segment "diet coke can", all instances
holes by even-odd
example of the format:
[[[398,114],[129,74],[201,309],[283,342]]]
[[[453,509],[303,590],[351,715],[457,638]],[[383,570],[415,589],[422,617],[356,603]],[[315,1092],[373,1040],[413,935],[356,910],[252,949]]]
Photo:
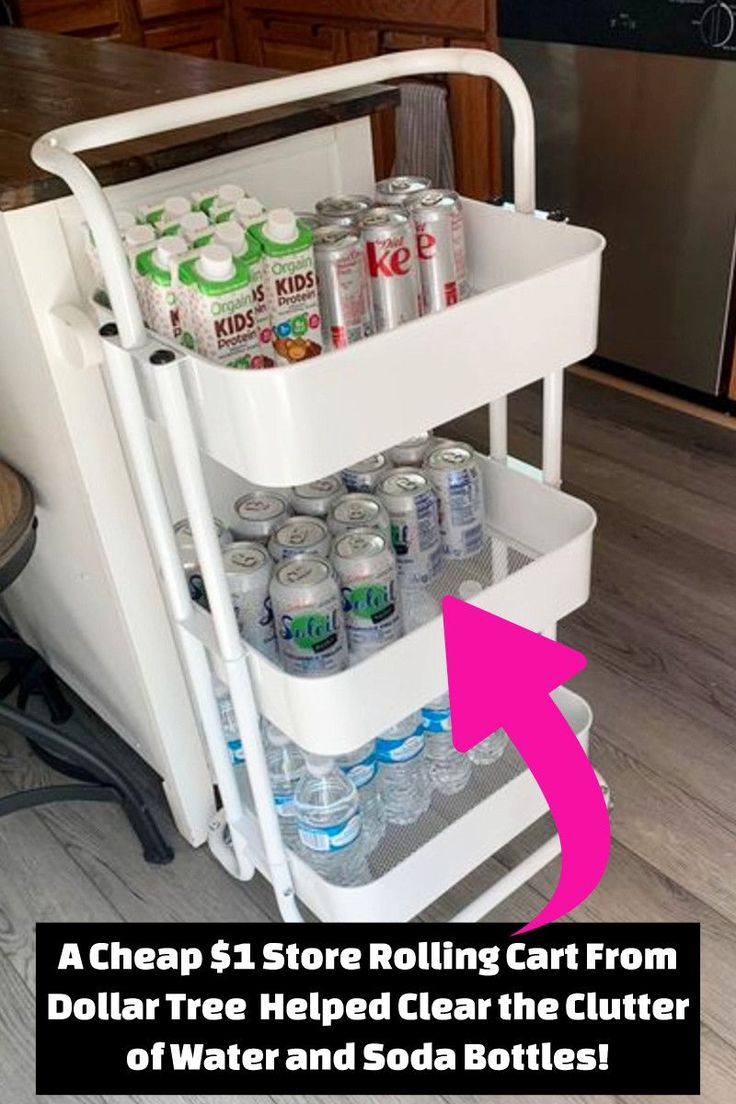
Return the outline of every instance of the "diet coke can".
[[[470,446],[457,442],[445,442],[430,450],[424,462],[424,468],[437,496],[438,502],[443,554],[447,559],[461,560],[479,553],[484,543],[484,506],[482,482],[477,461]]]
[[[361,491],[369,493],[375,491],[379,484],[393,467],[385,453],[377,453],[355,464],[341,473],[344,484],[348,491]]]
[[[303,212],[295,212],[297,222],[307,226],[312,232],[318,227],[322,225],[322,222],[318,216],[313,212]]]
[[[368,196],[357,194],[328,196],[316,204],[316,212],[321,224],[338,225],[345,227],[355,227],[363,213],[372,206],[372,201]]]
[[[273,532],[268,544],[268,549],[273,559],[277,562],[300,555],[315,555],[328,558],[331,547],[331,537],[326,524],[320,518],[308,516],[294,516]]]
[[[364,250],[359,234],[343,226],[320,226],[313,231],[313,240],[320,306],[323,322],[323,334],[328,349],[342,348],[373,333],[370,296]]]
[[[399,582],[402,588],[420,588],[428,585],[436,578],[442,567],[442,548],[439,524],[437,497],[426,475],[413,468],[399,468],[390,473],[381,484],[379,493],[391,520],[392,540],[397,560]]]
[[[465,278],[464,251],[463,247],[462,272],[458,272],[455,223],[458,217],[462,220],[459,197],[453,192],[430,188],[407,201],[406,207],[412,218],[416,235],[416,247],[424,313],[437,312],[457,303],[460,298],[460,278]]]
[[[376,207],[367,212],[359,221],[365,247],[373,311],[374,328],[378,332],[387,331],[418,317],[421,312],[421,301],[416,259],[416,247],[413,227],[407,213],[395,207]]]
[[[235,542],[223,551],[224,569],[240,634],[251,645],[275,662],[277,654],[273,616],[269,594],[269,588],[273,566],[271,559],[262,545],[252,542]]]
[[[407,175],[399,175],[379,181],[376,186],[376,203],[383,205],[403,205],[407,199],[420,192],[432,187],[432,182],[428,177]]]

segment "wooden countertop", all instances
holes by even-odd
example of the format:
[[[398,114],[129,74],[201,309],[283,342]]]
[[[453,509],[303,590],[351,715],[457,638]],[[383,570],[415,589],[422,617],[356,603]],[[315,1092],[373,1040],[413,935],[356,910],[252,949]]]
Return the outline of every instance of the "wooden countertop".
[[[262,80],[279,75],[275,71],[237,63],[216,61],[117,44],[0,27],[0,210],[10,210],[67,195],[66,185],[37,167],[29,157],[33,141],[48,130],[77,121]],[[102,184],[106,186],[172,169],[192,162],[360,116],[397,102],[398,90],[384,85],[372,85],[346,92],[309,99],[298,104],[264,110],[91,152],[84,157]]]

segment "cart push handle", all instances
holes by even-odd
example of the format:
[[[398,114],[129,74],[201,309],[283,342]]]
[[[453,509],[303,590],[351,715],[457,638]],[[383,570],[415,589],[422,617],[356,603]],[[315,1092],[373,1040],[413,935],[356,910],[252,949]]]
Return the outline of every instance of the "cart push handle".
[[[78,151],[95,149],[201,123],[350,89],[359,85],[424,74],[451,73],[482,76],[497,82],[508,98],[514,122],[514,199],[517,212],[533,213],[535,208],[535,148],[533,107],[526,86],[517,71],[499,55],[489,51],[456,48],[407,51],[196,96],[68,125],[47,133],[35,142],[30,153],[35,163],[64,180],[79,201],[99,250],[100,260],[123,348],[137,348],[146,342],[145,328],[113,214],[93,173],[77,155]]]

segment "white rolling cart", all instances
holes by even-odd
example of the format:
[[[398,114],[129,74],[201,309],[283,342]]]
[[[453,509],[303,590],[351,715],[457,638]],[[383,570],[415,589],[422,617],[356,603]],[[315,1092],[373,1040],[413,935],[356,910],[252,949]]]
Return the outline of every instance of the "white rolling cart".
[[[63,178],[78,199],[98,246],[115,321],[102,326],[99,353],[199,718],[223,806],[212,818],[209,839],[212,851],[236,878],[248,879],[257,868],[271,881],[284,920],[301,920],[300,901],[322,920],[406,920],[412,918],[548,811],[537,784],[512,747],[494,767],[478,769],[462,794],[433,800],[430,812],[409,828],[391,828],[371,858],[374,880],[356,888],[331,885],[282,845],[258,725],[261,712],[307,751],[339,755],[363,744],[444,691],[446,682],[441,618],[434,619],[366,661],[337,675],[311,680],[290,676],[249,648],[239,636],[225,579],[201,457],[205,453],[250,482],[283,487],[320,477],[485,403],[490,403],[491,456],[481,458],[487,502],[487,541],[480,556],[444,571],[435,594],[455,593],[465,577],[482,582],[473,603],[535,631],[552,633],[558,620],[588,600],[594,511],[560,490],[563,368],[592,352],[596,343],[602,237],[590,230],[549,221],[535,212],[533,112],[526,88],[512,66],[488,51],[451,49],[418,51],[378,58],[74,124],[38,139],[32,153],[36,163]],[[469,73],[497,81],[509,99],[514,119],[515,210],[465,200],[469,269],[475,295],[458,306],[300,366],[248,373],[219,366],[146,332],[112,213],[101,188],[76,152],[378,81],[436,72]],[[202,567],[211,613],[192,603],[174,540],[170,513],[152,441],[152,422],[164,428]],[[544,378],[543,471],[538,473],[506,456],[506,394]],[[555,836],[453,917],[477,920],[552,860],[560,846]],[[223,738],[215,693],[216,679],[228,687],[241,732],[254,808],[243,805]],[[561,687],[555,699],[587,751],[592,714],[583,699]],[[493,656],[488,656],[489,690],[492,694]]]

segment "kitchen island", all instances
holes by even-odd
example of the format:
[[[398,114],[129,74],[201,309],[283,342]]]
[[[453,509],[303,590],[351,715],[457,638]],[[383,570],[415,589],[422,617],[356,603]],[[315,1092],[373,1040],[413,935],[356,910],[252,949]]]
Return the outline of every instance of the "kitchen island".
[[[274,73],[252,67],[18,30],[0,30],[0,60],[5,78],[0,89],[0,137],[4,152],[0,174],[0,383],[0,455],[29,479],[38,497],[38,545],[27,568],[4,596],[5,607],[22,634],[103,718],[160,773],[179,830],[194,845],[204,841],[214,805],[210,773],[156,569],[142,525],[100,368],[100,346],[89,299],[95,281],[85,252],[81,210],[60,181],[34,166],[28,153],[34,140],[50,129],[79,120],[267,79]],[[86,158],[116,211],[225,182],[239,183],[269,206],[289,205],[303,210],[329,192],[370,190],[374,181],[370,113],[396,102],[394,89],[373,86],[97,150]],[[212,462],[208,474],[218,493],[218,511],[227,525],[239,487],[236,477]],[[158,457],[174,512],[183,510],[164,446]]]

